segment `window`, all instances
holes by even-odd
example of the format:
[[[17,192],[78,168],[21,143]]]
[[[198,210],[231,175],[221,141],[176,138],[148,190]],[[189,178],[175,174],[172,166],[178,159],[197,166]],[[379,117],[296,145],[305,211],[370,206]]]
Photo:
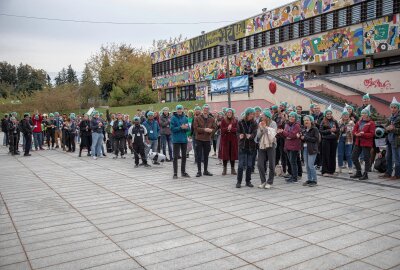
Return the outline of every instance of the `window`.
[[[347,9],[342,9],[338,11],[338,27],[342,27],[346,26],[347,13]]]
[[[246,40],[246,50],[250,50],[254,49],[254,34],[253,36],[247,37]]]
[[[373,1],[367,2],[367,20],[371,20],[376,18],[376,1],[374,0]]]
[[[360,22],[361,22],[361,5],[356,5],[352,7],[351,14],[351,22],[352,24],[356,24]]]
[[[271,34],[271,31],[267,31],[266,33],[265,31],[265,45],[267,46],[271,44],[271,36],[270,38]]]
[[[270,44],[275,44],[275,30],[277,29],[273,29],[269,31]]]
[[[279,43],[280,41],[280,30],[282,29],[278,28],[275,28],[275,32],[274,41],[275,43]]]
[[[314,33],[320,33],[321,31],[321,17],[319,16],[317,17],[315,17],[314,20]]]
[[[309,20],[305,20],[304,22],[303,20],[303,32],[302,36],[309,36],[310,34],[310,22]]]
[[[330,30],[333,29],[334,25],[334,15],[333,13],[330,13],[326,14],[326,30]]]
[[[299,23],[295,23],[294,25],[293,23],[293,39],[299,38]]]
[[[282,32],[282,39],[280,40],[285,41],[286,41],[290,39],[290,34],[289,36],[290,29],[290,25],[286,25],[288,26],[284,26],[281,32]]]
[[[181,87],[180,92],[180,100],[178,101],[182,101],[195,100],[196,98],[195,89],[195,85],[187,85],[189,86],[185,86]]]
[[[357,62],[356,69],[359,70],[363,70],[364,68],[364,60],[361,60]]]
[[[239,39],[238,44],[239,42],[238,48],[239,46],[239,52],[242,52],[243,50],[243,38],[241,39]]]
[[[267,45],[266,41],[267,33],[269,32],[262,32],[261,35],[261,47],[265,47]]]
[[[393,13],[393,0],[386,0],[382,1],[382,16],[388,15]]]
[[[171,102],[175,101],[175,88],[169,88],[171,89],[166,89],[165,92],[165,101],[167,102]]]

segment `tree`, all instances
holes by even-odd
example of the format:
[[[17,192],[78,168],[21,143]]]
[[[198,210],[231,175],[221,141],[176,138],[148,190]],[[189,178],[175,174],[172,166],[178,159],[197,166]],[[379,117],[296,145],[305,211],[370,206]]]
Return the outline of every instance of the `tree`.
[[[88,101],[93,100],[95,101],[99,99],[100,95],[100,90],[98,86],[95,81],[91,71],[88,65],[85,65],[85,68],[82,74],[79,93],[80,93],[81,104],[86,107],[90,102]],[[89,105],[94,105],[93,103]]]
[[[72,84],[78,84],[79,81],[78,80],[76,73],[73,68],[69,65],[66,72],[66,82]]]
[[[21,93],[26,93],[30,94],[34,91],[41,90],[46,86],[47,82],[47,74],[44,70],[40,69],[35,69],[27,64],[23,65],[22,66],[22,63],[18,66],[17,71],[17,83],[16,88],[17,92]]]
[[[17,82],[17,70],[15,66],[10,64],[9,63],[4,61],[5,62],[0,62],[0,81],[1,83],[5,83],[10,85],[15,86]]]
[[[57,86],[59,86],[67,83],[67,73],[64,67],[59,73],[58,71],[58,75],[55,78],[55,82]]]

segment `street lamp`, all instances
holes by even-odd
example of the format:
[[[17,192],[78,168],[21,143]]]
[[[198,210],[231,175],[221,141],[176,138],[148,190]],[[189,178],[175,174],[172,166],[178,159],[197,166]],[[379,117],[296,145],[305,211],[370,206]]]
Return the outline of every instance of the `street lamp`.
[[[236,42],[236,41],[229,40],[228,41],[227,36],[225,36],[225,40],[219,43],[220,46],[225,46],[226,57],[227,69],[227,86],[228,104],[228,108],[231,108],[231,97],[230,80],[230,76],[229,57],[230,53],[229,46],[237,43]]]

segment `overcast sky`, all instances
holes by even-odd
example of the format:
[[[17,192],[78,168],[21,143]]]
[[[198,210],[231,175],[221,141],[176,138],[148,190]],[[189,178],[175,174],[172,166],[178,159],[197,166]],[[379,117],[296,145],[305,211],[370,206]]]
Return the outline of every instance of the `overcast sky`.
[[[189,38],[199,35],[202,30],[209,31],[228,24],[228,23],[193,25],[119,25],[64,22],[27,19],[0,16],[0,61],[7,61],[13,64],[26,63],[36,68],[42,68],[51,73],[57,72],[70,63],[76,71],[81,71],[85,63],[90,56],[98,51],[102,44],[126,42],[136,47],[149,48],[152,44],[153,39],[163,39],[182,35]],[[270,9],[293,1],[290,0],[254,0],[250,1],[236,0],[101,0],[0,0],[0,13],[29,16],[79,20],[125,22],[162,22],[237,21],[259,14],[263,7]]]

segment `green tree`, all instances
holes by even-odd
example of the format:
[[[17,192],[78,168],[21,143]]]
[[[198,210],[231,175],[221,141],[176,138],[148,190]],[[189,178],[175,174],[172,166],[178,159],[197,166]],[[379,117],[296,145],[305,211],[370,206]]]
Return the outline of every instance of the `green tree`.
[[[99,99],[100,95],[100,90],[97,84],[96,83],[91,70],[90,69],[88,65],[85,65],[85,69],[83,71],[79,90],[80,94],[81,104],[86,107],[90,104],[91,105],[95,105],[92,103],[94,103]],[[90,102],[90,101],[94,101],[95,102]]]
[[[66,82],[72,84],[78,84],[78,81],[79,83],[75,70],[70,66],[72,65],[69,65],[66,72]]]
[[[5,83],[10,85],[15,86],[17,82],[17,70],[15,66],[10,64],[9,63],[4,61],[5,62],[0,62],[0,81],[1,83]]]
[[[55,82],[57,86],[59,86],[67,83],[67,73],[64,67],[59,73],[58,71],[58,75],[55,78]]]

